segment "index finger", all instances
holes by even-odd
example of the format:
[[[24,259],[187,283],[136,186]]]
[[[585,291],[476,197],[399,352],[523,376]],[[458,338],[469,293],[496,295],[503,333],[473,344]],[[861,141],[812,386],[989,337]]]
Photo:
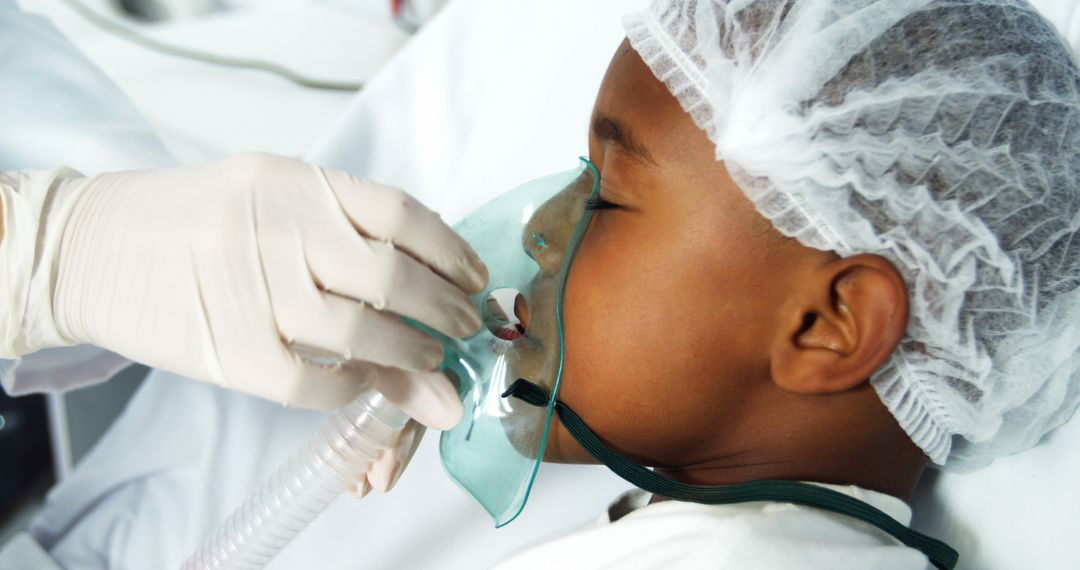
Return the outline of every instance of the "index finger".
[[[440,216],[400,189],[368,181],[340,171],[320,169],[327,184],[355,228],[366,236],[388,242],[429,267],[438,274],[468,293],[482,291],[488,280],[487,268],[467,242],[443,221]]]

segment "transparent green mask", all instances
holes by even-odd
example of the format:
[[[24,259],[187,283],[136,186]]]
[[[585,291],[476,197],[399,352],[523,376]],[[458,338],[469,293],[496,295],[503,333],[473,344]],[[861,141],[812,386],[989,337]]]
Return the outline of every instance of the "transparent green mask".
[[[457,383],[464,406],[464,417],[456,427],[442,434],[439,451],[447,474],[491,515],[498,527],[509,523],[522,511],[543,456],[562,373],[564,354],[562,308],[566,279],[577,248],[592,216],[585,204],[599,193],[599,175],[594,165],[582,157],[580,168],[539,179],[517,188],[484,205],[454,228],[470,243],[489,268],[489,287],[473,298],[487,325],[476,336],[460,341],[440,337],[447,351],[442,369]],[[531,405],[502,395],[520,377],[548,389],[551,398],[546,406]]]

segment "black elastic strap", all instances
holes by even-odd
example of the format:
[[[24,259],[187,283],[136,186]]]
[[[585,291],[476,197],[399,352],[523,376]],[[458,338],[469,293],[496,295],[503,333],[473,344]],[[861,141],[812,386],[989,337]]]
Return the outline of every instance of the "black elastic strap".
[[[645,468],[610,450],[602,442],[571,408],[556,399],[555,406],[560,420],[574,438],[591,454],[615,473],[642,490],[676,500],[714,505],[759,501],[778,501],[813,507],[853,517],[876,527],[895,538],[903,544],[924,553],[935,567],[944,570],[953,570],[959,558],[957,551],[943,542],[915,531],[900,523],[882,511],[864,502],[844,494],[815,485],[789,481],[767,480],[716,486],[692,485],[670,479]],[[525,379],[518,379],[501,395],[516,397],[532,405],[546,408],[550,398],[544,389]]]

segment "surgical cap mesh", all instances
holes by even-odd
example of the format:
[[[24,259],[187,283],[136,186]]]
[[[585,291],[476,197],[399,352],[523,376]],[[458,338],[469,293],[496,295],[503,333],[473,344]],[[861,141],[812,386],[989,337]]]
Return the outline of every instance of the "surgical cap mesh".
[[[882,254],[898,268],[908,285],[911,310],[906,336],[889,361],[871,377],[871,384],[901,426],[934,463],[966,471],[1031,446],[1073,414],[1080,389],[1080,239],[1075,239],[1080,219],[1080,77],[1074,57],[1053,29],[1027,4],[1018,0],[659,0],[647,11],[627,16],[625,26],[632,46],[716,145],[716,154],[757,208],[780,231],[807,246],[847,256],[862,253]]]

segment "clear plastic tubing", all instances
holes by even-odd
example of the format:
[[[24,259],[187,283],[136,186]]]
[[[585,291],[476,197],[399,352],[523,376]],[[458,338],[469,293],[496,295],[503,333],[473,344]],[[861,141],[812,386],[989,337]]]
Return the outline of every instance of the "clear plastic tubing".
[[[181,570],[243,570],[264,568],[336,498],[370,468],[370,464],[393,443],[409,418],[376,391],[372,390],[362,394],[354,401],[333,413],[313,438],[284,464],[244,502],[183,566]]]

